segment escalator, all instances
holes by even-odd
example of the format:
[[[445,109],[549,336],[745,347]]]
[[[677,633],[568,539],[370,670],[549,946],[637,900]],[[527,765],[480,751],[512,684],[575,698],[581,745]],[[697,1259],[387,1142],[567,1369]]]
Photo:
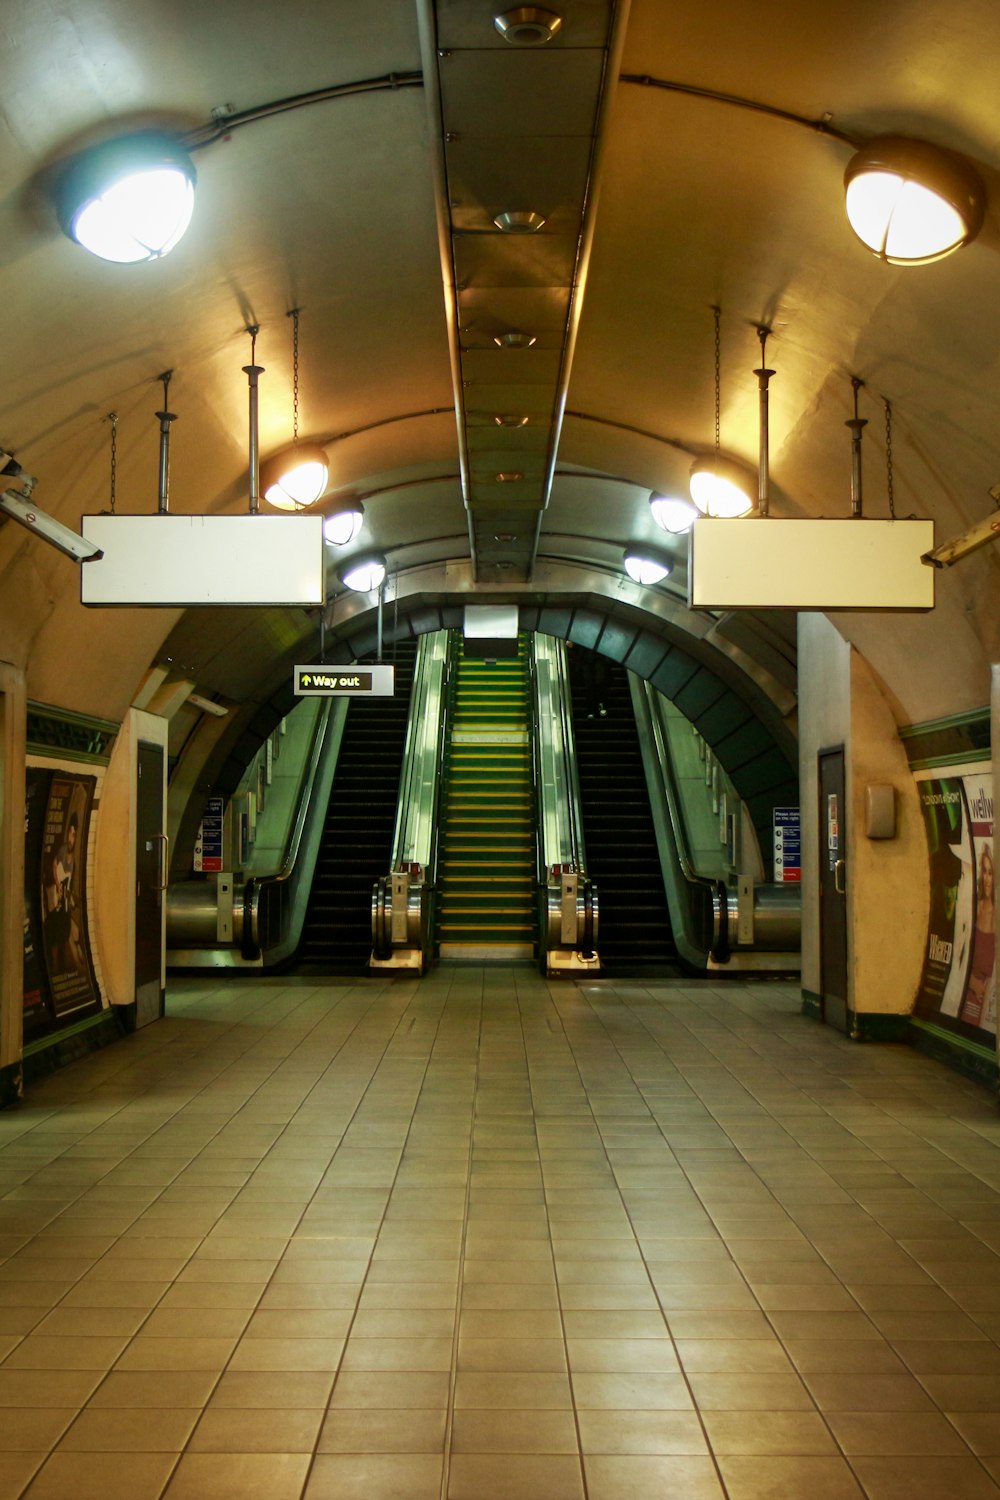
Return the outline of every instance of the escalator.
[[[604,972],[614,974],[654,965],[665,974],[682,973],[673,937],[627,669],[574,645],[569,655],[577,765],[588,873],[600,892],[600,952]]]
[[[485,661],[467,657],[463,642],[456,666],[449,744],[445,763],[439,848],[437,945],[441,957],[491,959],[531,958],[535,948],[535,841],[528,728],[528,684],[525,640],[521,638],[517,657]]]
[[[295,966],[299,972],[359,972],[366,968],[371,951],[372,886],[389,865],[416,652],[416,642],[400,642],[394,647],[395,697],[352,700],[349,708]]]

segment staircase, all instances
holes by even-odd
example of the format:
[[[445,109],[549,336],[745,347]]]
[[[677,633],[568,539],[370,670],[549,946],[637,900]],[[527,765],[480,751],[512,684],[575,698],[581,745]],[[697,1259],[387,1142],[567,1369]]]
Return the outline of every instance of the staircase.
[[[501,961],[533,957],[535,949],[535,834],[528,725],[529,695],[526,644],[521,638],[518,657],[485,662],[466,658],[463,645],[453,677],[450,740],[446,757],[438,861],[439,896],[436,935],[440,957]]]
[[[296,963],[299,972],[362,972],[371,956],[371,908],[373,883],[389,871],[417,642],[400,642],[395,647],[395,696],[391,698],[353,699],[349,707]]]
[[[570,656],[574,730],[588,875],[598,888],[600,908],[599,949],[604,973],[642,970],[654,964],[670,973],[681,973],[674,945],[626,668],[604,660],[596,666],[582,657],[586,648],[575,646]]]

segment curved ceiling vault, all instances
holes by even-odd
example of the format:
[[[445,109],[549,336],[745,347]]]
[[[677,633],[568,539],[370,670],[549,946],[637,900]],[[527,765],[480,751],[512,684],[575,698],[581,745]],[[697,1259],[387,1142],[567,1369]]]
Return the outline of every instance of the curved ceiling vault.
[[[1000,11],[986,0],[956,0],[943,27],[937,0],[847,1],[839,8],[774,0],[766,15],[738,0],[703,7],[692,0],[550,0],[563,25],[547,45],[518,49],[502,38],[483,0],[385,0],[373,12],[341,0],[287,0],[278,19],[267,0],[165,11],[157,0],[79,0],[70,8],[19,2],[5,19],[0,210],[7,380],[0,398],[0,442],[38,477],[37,502],[69,525],[109,504],[109,412],[118,413],[117,508],[155,509],[160,374],[173,369],[171,508],[187,513],[246,509],[246,325],[260,324],[262,454],[287,445],[291,426],[290,307],[302,307],[301,434],[331,454],[330,509],[347,493],[363,497],[366,527],[354,545],[384,549],[401,602],[534,591],[530,608],[557,608],[559,595],[645,613],[657,640],[665,623],[719,649],[722,675],[737,660],[750,686],[786,659],[784,624],[683,617],[684,547],[657,532],[647,505],[649,490],[683,490],[692,456],[713,446],[712,305],[722,307],[720,445],[750,463],[757,453],[756,325],[771,326],[773,514],[847,515],[852,374],[864,379],[866,511],[886,515],[885,396],[893,402],[896,513],[934,517],[941,541],[990,513],[1000,454],[994,417],[1000,302],[995,293],[1000,187],[992,60],[1000,46]],[[213,612],[83,611],[74,566],[10,524],[0,528],[0,656],[26,667],[33,699],[116,719],[126,710],[152,662],[196,670],[200,688],[253,704],[317,623],[292,611],[225,627]],[[80,147],[152,124],[198,143],[196,215],[186,239],[159,263],[121,267],[94,261],[58,231],[51,192],[61,164]],[[860,246],[844,220],[841,182],[852,143],[892,130],[961,152],[987,184],[987,218],[976,243],[944,262],[907,271],[882,264]],[[1000,644],[997,555],[988,549],[938,578],[938,606],[928,617],[837,617],[880,675],[902,721],[981,705]],[[643,539],[675,550],[677,568],[665,587],[637,594],[619,573],[623,545]],[[240,638],[260,673],[212,674]],[[495,220],[511,212],[545,219],[533,233],[506,232]],[[330,630],[367,605],[343,599],[334,582]],[[324,99],[288,109],[255,108],[320,92]]]

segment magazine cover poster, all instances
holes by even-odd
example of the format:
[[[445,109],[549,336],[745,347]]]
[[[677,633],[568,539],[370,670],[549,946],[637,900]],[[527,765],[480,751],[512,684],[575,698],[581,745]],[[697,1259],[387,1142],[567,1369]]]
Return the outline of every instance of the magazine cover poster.
[[[26,772],[24,833],[25,837],[23,945],[23,1023],[25,1040],[29,1041],[47,1033],[54,1019],[43,955],[43,913],[41,901],[42,850],[47,800],[52,773],[47,770],[29,767]]]
[[[918,789],[928,843],[930,876],[928,933],[922,980],[916,1006],[917,1014],[987,1044],[996,1034],[994,960],[993,825],[992,774],[986,771],[920,779]]]
[[[95,777],[54,772],[49,787],[43,832],[40,870],[43,953],[55,1016],[100,1008],[99,994],[91,966],[86,904],[86,855],[90,812],[96,785]]]

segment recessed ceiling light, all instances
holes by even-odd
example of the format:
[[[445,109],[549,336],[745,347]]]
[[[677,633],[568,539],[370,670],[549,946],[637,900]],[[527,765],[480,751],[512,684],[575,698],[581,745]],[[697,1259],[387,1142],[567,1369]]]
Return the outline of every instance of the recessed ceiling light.
[[[511,210],[498,213],[493,220],[496,227],[506,233],[521,234],[527,234],[536,232],[542,228],[547,221],[542,214],[530,210],[517,211]]]
[[[505,414],[496,414],[493,419],[496,425],[506,428],[519,428],[529,424],[530,419],[527,415]]]
[[[518,331],[508,331],[494,336],[494,341],[500,348],[519,349],[531,348],[537,342],[537,336]]]
[[[495,478],[497,483],[504,483],[523,482],[525,477],[523,473],[515,471],[504,471],[496,474]]]
[[[500,543],[509,544],[514,542],[518,539],[516,534],[508,532],[500,532],[494,534],[494,540]]]
[[[495,28],[504,39],[513,45],[526,47],[544,45],[556,35],[562,26],[562,17],[552,11],[534,6],[520,6],[494,16]]]

